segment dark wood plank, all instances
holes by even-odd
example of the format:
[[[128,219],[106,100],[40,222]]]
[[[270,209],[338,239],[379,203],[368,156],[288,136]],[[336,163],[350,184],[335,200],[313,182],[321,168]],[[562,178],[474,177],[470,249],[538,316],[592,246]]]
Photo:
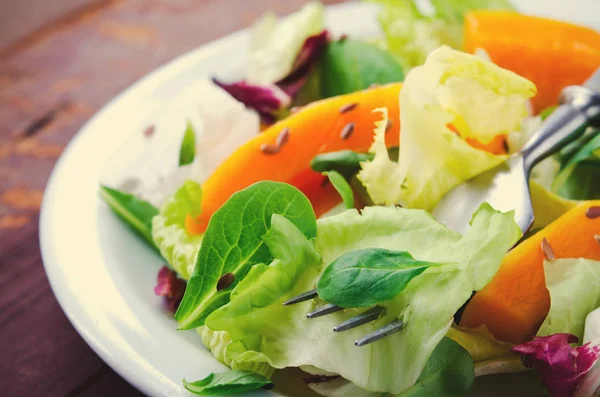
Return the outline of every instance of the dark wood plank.
[[[0,44],[0,285],[2,292],[0,301],[0,395],[10,397],[43,396],[54,397],[136,396],[141,395],[105,365],[77,334],[60,309],[49,287],[40,258],[37,227],[39,207],[50,171],[65,146],[85,121],[110,99],[142,76],[175,57],[202,44],[249,25],[266,10],[273,10],[282,16],[297,9],[307,0],[93,0],[83,0],[78,3],[91,5],[60,17],[52,16],[55,21],[11,45]],[[68,7],[71,0],[56,0],[54,7]],[[2,18],[22,18],[22,14],[0,13]],[[329,0],[324,3],[334,3],[340,0]]]
[[[37,217],[25,226],[10,233],[3,232],[0,236],[0,286],[3,292],[1,300],[0,319],[0,376],[3,396],[16,397],[41,395],[52,396],[65,396],[105,365],[91,350],[71,326],[53,296],[43,270],[37,240]]]

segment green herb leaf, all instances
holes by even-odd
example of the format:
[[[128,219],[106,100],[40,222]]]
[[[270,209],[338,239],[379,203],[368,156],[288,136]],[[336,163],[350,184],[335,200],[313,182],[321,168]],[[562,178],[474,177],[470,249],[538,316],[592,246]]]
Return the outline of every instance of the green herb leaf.
[[[321,96],[325,98],[349,93],[368,88],[372,84],[384,84],[404,80],[404,74],[401,66],[390,53],[371,44],[357,40],[347,39],[342,41],[333,42],[328,45],[321,62]]]
[[[463,397],[469,394],[475,380],[474,369],[474,363],[468,351],[452,340],[445,336],[435,349],[429,358],[424,368],[415,385],[408,390],[395,397],[429,397],[433,396],[456,397]]]
[[[317,172],[322,172],[334,170],[347,177],[351,176],[359,171],[361,162],[370,161],[374,160],[374,153],[360,153],[349,150],[343,150],[341,151],[325,153],[316,155],[311,161],[310,165],[313,170]],[[392,161],[397,161],[399,148],[397,147],[388,148],[388,155]]]
[[[374,154],[370,153],[358,153],[351,150],[343,150],[341,151],[325,153],[316,155],[311,161],[310,165],[313,170],[319,172],[324,172],[334,170],[343,174],[348,173],[352,174],[358,171],[360,167],[360,163],[364,161],[370,161],[374,158]]]
[[[159,213],[158,209],[148,202],[140,199],[131,194],[125,193],[115,189],[102,185],[100,187],[100,195],[115,213],[128,225],[148,242],[152,247],[158,251],[152,237],[152,218]]]
[[[354,203],[354,197],[352,189],[348,182],[339,172],[335,171],[329,171],[322,174],[326,175],[329,179],[329,180],[340,195],[343,201],[346,208],[349,209],[355,208]]]
[[[591,132],[572,144],[564,148],[561,152],[561,168],[557,176],[552,185],[552,190],[565,198],[580,200],[600,199],[600,184],[596,183],[600,177],[600,130]]]
[[[185,388],[189,391],[197,395],[216,395],[240,393],[264,387],[273,384],[270,380],[263,376],[253,372],[241,370],[232,370],[222,373],[212,373],[205,378],[195,382],[187,382],[184,378],[183,383]]]
[[[314,238],[316,234],[316,218],[310,201],[296,188],[288,184],[268,181],[262,181],[234,194],[218,211],[212,215],[198,254],[196,265],[187,286],[184,297],[175,316],[181,329],[190,329],[203,325],[206,318],[213,311],[229,302],[231,291],[246,275],[252,266],[261,263],[269,263],[274,259],[262,237],[270,230],[272,214],[280,214],[287,218],[308,238]],[[234,273],[233,282],[223,289],[217,292],[217,284],[220,278],[227,273]]]
[[[317,289],[320,298],[328,302],[347,308],[366,307],[392,299],[405,289],[411,280],[419,275],[429,267],[439,265],[435,263],[415,260],[408,252],[398,252],[377,248],[352,251],[337,258],[326,268],[318,282]]]
[[[185,130],[179,153],[179,166],[187,165],[193,162],[195,157],[195,132],[193,127],[190,121],[188,119],[186,130]]]

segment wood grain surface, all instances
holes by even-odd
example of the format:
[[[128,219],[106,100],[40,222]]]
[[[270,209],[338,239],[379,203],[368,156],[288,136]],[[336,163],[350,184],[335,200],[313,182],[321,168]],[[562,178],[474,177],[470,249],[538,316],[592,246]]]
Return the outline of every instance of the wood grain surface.
[[[28,25],[41,27],[10,43],[0,42],[0,289],[0,395],[8,397],[47,396],[89,397],[104,396],[135,396],[142,395],[112,371],[82,340],[65,317],[53,295],[44,272],[39,251],[38,232],[39,210],[45,186],[54,164],[74,134],[102,105],[128,86],[160,65],[189,50],[248,25],[268,9],[283,15],[298,9],[306,0],[87,0],[79,2],[80,8],[74,7],[72,0],[51,0],[57,8],[64,1],[63,14],[57,15],[56,8],[44,14],[48,20],[39,17]],[[0,24],[18,26],[26,23],[27,13],[7,6],[0,14]],[[28,0],[32,10],[36,10],[34,1]],[[40,4],[51,1],[37,0]]]

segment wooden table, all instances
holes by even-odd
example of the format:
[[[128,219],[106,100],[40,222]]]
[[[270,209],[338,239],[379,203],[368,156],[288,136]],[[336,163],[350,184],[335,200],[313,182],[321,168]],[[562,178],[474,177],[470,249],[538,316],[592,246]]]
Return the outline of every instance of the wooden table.
[[[175,57],[202,44],[249,25],[267,9],[283,15],[298,9],[306,0],[24,0],[29,9],[18,9],[7,2],[0,6],[0,24],[6,29],[22,29],[30,10],[37,10],[34,24],[42,27],[9,44],[0,38],[0,395],[7,397],[45,396],[50,397],[136,396],[141,395],[114,372],[85,344],[65,317],[53,295],[44,272],[40,255],[38,237],[39,209],[46,183],[54,164],[69,141],[78,130],[103,104],[142,76]],[[17,30],[4,31],[0,30],[0,37],[5,38]],[[330,4],[339,0],[323,1]]]

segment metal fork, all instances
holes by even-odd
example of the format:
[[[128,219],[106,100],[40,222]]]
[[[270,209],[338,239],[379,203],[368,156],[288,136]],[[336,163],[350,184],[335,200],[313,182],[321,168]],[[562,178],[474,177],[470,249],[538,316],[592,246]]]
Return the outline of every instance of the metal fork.
[[[341,332],[355,328],[375,320],[386,310],[380,306],[375,306],[337,325],[333,328],[333,332]],[[400,331],[404,326],[403,320],[396,320],[355,341],[355,346],[363,346],[378,340],[384,337]],[[333,304],[328,303],[315,310],[306,314],[307,319],[313,319],[344,310],[344,308]],[[286,306],[295,304],[309,300],[318,297],[317,289],[313,289],[297,296],[283,303]]]
[[[558,143],[562,144],[567,143],[565,137],[570,137],[569,141],[580,135],[588,124],[598,124],[600,120],[600,70],[599,68],[583,86],[573,86],[565,88],[561,96],[561,105],[554,111],[561,117],[549,117],[542,125],[539,131],[531,140],[536,142],[536,149],[545,146],[544,151],[556,151]],[[375,306],[339,324],[333,328],[333,332],[341,332],[355,328],[373,321],[379,318],[385,309],[380,306]],[[355,341],[355,346],[363,346],[371,343],[402,330],[406,326],[400,318],[388,324],[383,326]],[[344,310],[344,308],[330,303],[328,303],[305,315],[309,320]],[[283,305],[291,305],[309,300],[318,297],[317,289],[313,289],[288,300]],[[531,218],[519,225],[525,229],[533,220],[533,214]],[[535,158],[541,158],[539,152]],[[530,141],[526,147],[532,146]],[[464,219],[471,218],[465,215]],[[544,146],[541,141],[545,141]]]

